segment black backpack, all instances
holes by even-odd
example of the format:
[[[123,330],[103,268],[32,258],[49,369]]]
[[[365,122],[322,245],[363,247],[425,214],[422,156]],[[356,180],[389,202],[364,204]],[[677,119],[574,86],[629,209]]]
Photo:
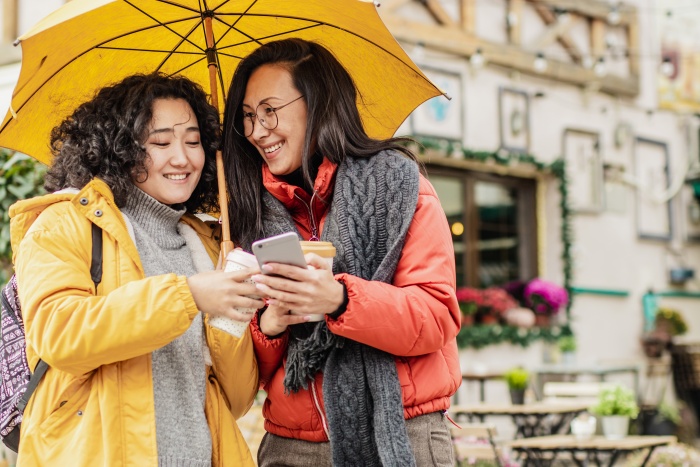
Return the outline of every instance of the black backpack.
[[[0,293],[1,304],[0,313],[1,332],[0,337],[0,437],[5,445],[14,452],[18,451],[20,436],[20,428],[24,410],[29,400],[48,368],[48,364],[41,359],[32,373],[27,360],[24,325],[17,290],[17,279],[14,274]],[[92,223],[92,259],[90,271],[95,287],[101,282],[102,274],[102,229],[96,225]]]

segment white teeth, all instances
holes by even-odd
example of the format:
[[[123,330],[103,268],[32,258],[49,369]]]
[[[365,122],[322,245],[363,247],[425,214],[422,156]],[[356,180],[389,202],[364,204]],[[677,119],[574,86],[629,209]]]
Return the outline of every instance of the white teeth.
[[[281,142],[275,145],[264,149],[265,154],[266,153],[270,153],[273,152],[277,150],[283,146],[284,142]]]
[[[185,174],[167,174],[163,176],[165,177],[165,178],[173,180],[183,180],[188,176]]]

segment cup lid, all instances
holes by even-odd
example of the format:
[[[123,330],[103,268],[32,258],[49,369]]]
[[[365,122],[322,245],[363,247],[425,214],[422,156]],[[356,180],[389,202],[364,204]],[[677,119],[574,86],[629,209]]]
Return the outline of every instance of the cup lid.
[[[254,255],[246,252],[240,248],[236,248],[228,254],[226,260],[240,264],[248,268],[254,268],[258,267],[258,263]]]

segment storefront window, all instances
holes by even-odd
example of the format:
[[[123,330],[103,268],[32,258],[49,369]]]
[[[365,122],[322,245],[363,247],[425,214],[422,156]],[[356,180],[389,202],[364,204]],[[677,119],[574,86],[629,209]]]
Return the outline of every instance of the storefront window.
[[[458,286],[486,287],[500,285],[516,279],[528,280],[537,275],[536,256],[535,180],[502,176],[470,171],[452,171],[448,173],[442,168],[428,168],[429,177],[438,194],[449,223],[455,248]]]

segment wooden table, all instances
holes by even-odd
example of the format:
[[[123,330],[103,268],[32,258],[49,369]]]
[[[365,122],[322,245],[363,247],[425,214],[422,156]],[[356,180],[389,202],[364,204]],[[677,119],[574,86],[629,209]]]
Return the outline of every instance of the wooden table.
[[[633,377],[633,389],[635,394],[639,394],[639,373],[640,367],[636,364],[627,364],[615,365],[609,364],[579,365],[552,364],[533,368],[532,372],[535,376],[535,387],[537,391],[537,397],[542,399],[543,380],[548,376],[558,376],[577,377],[581,375],[590,375],[595,377],[600,381],[605,381],[608,375],[615,374],[630,373]]]
[[[503,380],[504,374],[503,372],[463,372],[462,375],[462,381],[474,381],[479,383],[479,388],[480,402],[485,402],[485,382],[489,380]]]
[[[523,437],[527,438],[535,436],[556,434],[568,429],[570,421],[577,415],[587,410],[591,404],[584,402],[558,402],[554,403],[536,402],[520,405],[487,403],[468,405],[456,405],[450,408],[449,412],[453,417],[465,416],[472,422],[476,417],[483,423],[485,416],[510,416],[516,427],[515,438]],[[544,422],[547,418],[551,423],[545,425]]]
[[[628,436],[619,440],[609,440],[601,436],[596,436],[588,440],[578,440],[572,435],[556,435],[529,438],[512,441],[509,445],[514,451],[527,454],[527,458],[522,462],[522,467],[526,467],[530,465],[539,466],[546,466],[551,465],[560,453],[570,453],[574,463],[579,466],[587,465],[590,460],[598,466],[604,465],[599,455],[609,456],[607,466],[612,467],[618,459],[619,455],[642,449],[649,449],[649,452],[645,458],[642,467],[646,466],[655,448],[661,446],[676,443],[676,436]],[[576,456],[581,454],[585,455],[581,458]]]

